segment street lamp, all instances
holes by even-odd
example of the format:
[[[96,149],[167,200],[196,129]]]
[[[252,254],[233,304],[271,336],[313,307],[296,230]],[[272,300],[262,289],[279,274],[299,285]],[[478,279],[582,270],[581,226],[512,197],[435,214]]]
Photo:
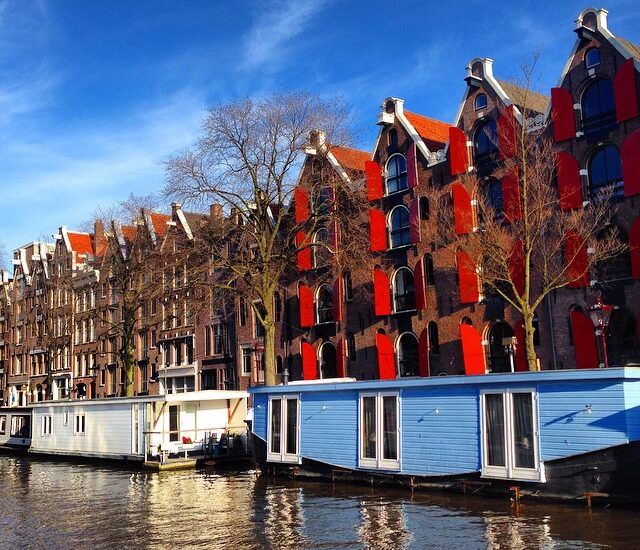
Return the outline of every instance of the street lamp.
[[[614,309],[613,305],[604,304],[601,297],[601,293],[597,292],[595,296],[595,302],[593,306],[589,308],[589,314],[596,331],[596,335],[601,337],[603,354],[603,361],[605,369],[609,367],[607,355],[606,338],[606,330],[609,324],[611,314]]]

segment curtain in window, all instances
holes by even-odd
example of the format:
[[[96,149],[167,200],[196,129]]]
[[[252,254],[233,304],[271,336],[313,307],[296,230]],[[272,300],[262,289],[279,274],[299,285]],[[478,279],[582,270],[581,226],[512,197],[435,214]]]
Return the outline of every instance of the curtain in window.
[[[397,401],[395,396],[383,396],[383,459],[396,460],[398,459],[397,445]]]
[[[492,466],[506,466],[504,429],[505,427],[503,394],[488,394],[485,396],[486,406],[486,422],[487,444],[487,465]]]

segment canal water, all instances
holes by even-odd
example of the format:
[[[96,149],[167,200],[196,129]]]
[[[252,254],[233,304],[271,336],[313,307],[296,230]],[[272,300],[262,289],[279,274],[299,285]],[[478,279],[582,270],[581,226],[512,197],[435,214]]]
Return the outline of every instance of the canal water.
[[[233,473],[196,472],[144,473],[93,466],[0,456],[0,548],[27,549],[129,548],[134,549],[202,548],[238,550],[279,549],[551,549],[640,548],[640,511],[588,509],[584,506],[544,505],[524,502],[516,511],[508,501],[420,492],[416,493],[349,485],[288,481],[259,478],[253,472]]]

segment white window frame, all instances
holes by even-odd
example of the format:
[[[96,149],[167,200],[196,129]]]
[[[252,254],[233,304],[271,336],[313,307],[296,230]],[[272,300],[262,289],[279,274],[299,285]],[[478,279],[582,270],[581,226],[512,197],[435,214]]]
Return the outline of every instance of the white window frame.
[[[300,438],[301,417],[300,394],[283,394],[277,395],[269,396],[267,415],[267,461],[274,462],[301,464],[302,460],[300,449],[301,436]],[[286,410],[287,400],[295,400],[297,404],[296,454],[286,452],[287,442],[286,436],[287,432],[287,421]],[[272,420],[273,400],[280,400],[281,413],[280,436],[280,452],[274,452],[271,450],[272,432]]]
[[[519,388],[513,389],[482,390],[480,396],[481,460],[482,468],[481,473],[482,477],[514,480],[519,481],[529,481],[546,482],[544,464],[540,459],[540,437],[538,411],[538,391],[533,388]],[[515,466],[514,410],[513,401],[513,394],[529,393],[532,397],[533,452],[535,463],[534,468],[519,468]],[[504,424],[505,456],[505,466],[495,466],[487,464],[488,432],[486,425],[487,418],[486,401],[486,395],[502,395],[505,420]]]
[[[43,437],[51,437],[52,433],[52,415],[50,414],[46,414],[42,416],[42,430],[41,432]]]
[[[74,435],[82,436],[86,435],[86,417],[84,413],[76,413],[74,416]],[[79,425],[81,419],[81,426]]]
[[[359,394],[358,409],[358,424],[359,428],[358,441],[358,464],[360,468],[391,470],[400,470],[401,458],[401,436],[402,432],[401,427],[401,402],[399,392],[368,392]],[[383,447],[384,443],[383,432],[383,426],[381,420],[383,417],[383,397],[394,397],[396,400],[396,453],[397,459],[387,459],[383,458]],[[362,439],[364,432],[364,398],[375,398],[376,422],[376,458],[364,457],[364,449],[362,443]]]
[[[69,413],[68,411],[64,411],[63,414],[63,426],[68,426],[69,424]]]

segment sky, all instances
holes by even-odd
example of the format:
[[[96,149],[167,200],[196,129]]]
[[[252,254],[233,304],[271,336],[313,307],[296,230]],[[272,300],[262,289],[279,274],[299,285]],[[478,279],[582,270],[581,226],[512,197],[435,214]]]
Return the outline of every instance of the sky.
[[[305,90],[328,97],[339,95],[351,106],[358,122],[356,146],[371,151],[376,137],[375,121],[384,97],[403,97],[407,109],[452,123],[465,88],[464,79],[467,62],[477,56],[492,57],[497,78],[518,78],[520,63],[539,51],[538,86],[547,93],[555,85],[575,39],[574,20],[588,4],[572,0],[449,1],[313,0],[117,0],[97,2],[82,0],[0,0],[0,239],[8,252],[26,243],[53,234],[61,224],[73,229],[89,218],[97,205],[108,206],[132,193],[143,195],[160,190],[164,182],[164,162],[171,154],[190,146],[199,134],[205,108],[237,98],[291,90]],[[640,43],[640,6],[637,0],[608,0],[605,6],[609,11],[609,28],[614,34]]]

